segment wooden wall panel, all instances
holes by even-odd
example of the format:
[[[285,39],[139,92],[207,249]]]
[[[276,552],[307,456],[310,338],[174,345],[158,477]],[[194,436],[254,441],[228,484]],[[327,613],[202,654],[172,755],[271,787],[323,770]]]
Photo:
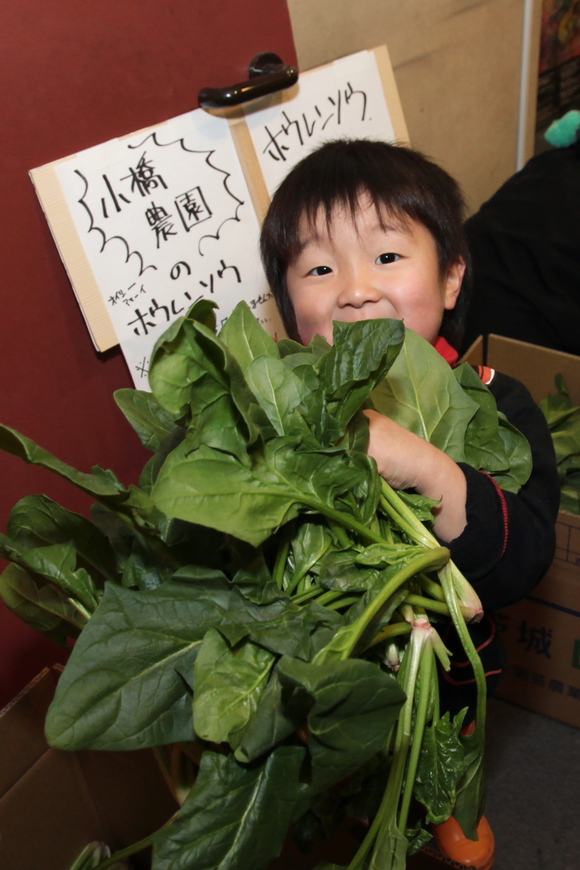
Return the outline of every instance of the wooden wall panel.
[[[524,0],[407,0],[403,3],[394,0],[288,0],[299,64],[303,68],[309,68],[346,54],[382,43],[388,47],[412,144],[445,166],[462,184],[470,206],[473,211],[500,186],[516,169]]]

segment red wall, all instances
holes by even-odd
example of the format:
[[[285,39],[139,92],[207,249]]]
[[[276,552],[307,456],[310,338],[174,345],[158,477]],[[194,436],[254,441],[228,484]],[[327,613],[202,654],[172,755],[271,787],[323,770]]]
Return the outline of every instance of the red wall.
[[[286,0],[166,0],[162,4],[153,0],[20,0],[0,5],[1,160],[0,261],[0,421],[23,432],[62,459],[85,472],[96,464],[113,469],[125,484],[135,481],[148,455],[112,401],[113,390],[133,385],[119,349],[100,354],[96,353],[28,175],[29,170],[117,136],[126,134],[197,108],[198,89],[227,85],[246,79],[249,61],[261,50],[277,52],[286,63],[297,64]],[[0,707],[44,665],[63,658],[60,649],[28,629],[0,603]],[[0,530],[4,530],[11,507],[26,494],[44,492],[70,509],[87,514],[89,501],[66,482],[0,452]]]

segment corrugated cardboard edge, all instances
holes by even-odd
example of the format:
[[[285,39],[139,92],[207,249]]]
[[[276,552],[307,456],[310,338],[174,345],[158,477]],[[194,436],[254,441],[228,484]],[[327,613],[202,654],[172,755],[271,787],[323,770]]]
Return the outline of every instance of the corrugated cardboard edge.
[[[13,699],[0,710],[0,720],[15,706],[16,706],[23,697],[30,694],[32,689],[38,684],[45,680],[47,676],[50,672],[50,668],[44,668],[38,675],[25,686],[21,690]]]
[[[398,144],[409,145],[410,141],[406,123],[387,46],[381,45],[370,50],[374,53],[381,80],[394,131],[396,140]]]

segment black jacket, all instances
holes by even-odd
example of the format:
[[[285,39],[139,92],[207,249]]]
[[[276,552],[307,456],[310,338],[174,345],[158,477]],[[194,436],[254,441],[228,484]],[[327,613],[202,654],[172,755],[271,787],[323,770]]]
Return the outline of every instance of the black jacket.
[[[544,417],[525,386],[508,376],[496,372],[488,386],[496,400],[498,408],[528,439],[532,452],[533,466],[530,478],[517,494],[502,491],[490,477],[465,464],[460,464],[467,480],[467,525],[462,534],[449,545],[452,558],[479,595],[485,614],[481,622],[469,625],[470,634],[482,660],[490,695],[497,689],[505,664],[505,656],[492,615],[493,611],[523,599],[546,573],[553,559],[555,550],[555,523],[559,507],[560,489],[552,439]],[[450,672],[440,671],[441,706],[454,714],[465,707],[469,708],[466,723],[475,713],[476,691],[473,671],[453,626],[440,627],[443,641],[452,653]]]
[[[479,335],[493,333],[575,354],[580,354],[580,142],[571,147],[547,151],[532,158],[521,171],[512,176],[465,224],[473,267],[473,288],[467,312],[462,353]]]
[[[488,387],[496,399],[498,410],[527,437],[532,451],[533,467],[529,481],[515,494],[500,490],[492,478],[464,464],[460,464],[467,480],[467,525],[465,531],[450,544],[452,558],[479,594],[484,610],[494,610],[523,599],[545,574],[553,559],[555,550],[555,523],[559,507],[560,487],[552,440],[544,416],[525,386],[511,377],[496,372]]]

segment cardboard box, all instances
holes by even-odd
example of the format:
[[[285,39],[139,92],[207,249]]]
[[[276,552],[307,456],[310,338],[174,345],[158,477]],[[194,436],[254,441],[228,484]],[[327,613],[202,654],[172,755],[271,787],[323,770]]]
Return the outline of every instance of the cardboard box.
[[[557,523],[557,548],[554,561],[548,573],[528,598],[497,613],[497,619],[508,655],[508,667],[498,692],[499,697],[573,726],[580,727],[580,517],[565,511],[560,511]],[[560,373],[565,377],[573,400],[580,405],[580,357],[490,334],[486,340],[479,338],[463,358],[474,364],[484,364],[516,378],[526,385],[537,402],[555,391],[554,375]]]
[[[85,846],[92,841],[105,842],[113,852],[145,838],[166,822],[177,808],[151,752],[66,752],[49,748],[44,737],[44,719],[54,691],[55,677],[51,670],[46,669],[0,713],[0,867],[12,870],[67,870]],[[147,851],[130,858],[135,870],[144,870],[151,864]]]

